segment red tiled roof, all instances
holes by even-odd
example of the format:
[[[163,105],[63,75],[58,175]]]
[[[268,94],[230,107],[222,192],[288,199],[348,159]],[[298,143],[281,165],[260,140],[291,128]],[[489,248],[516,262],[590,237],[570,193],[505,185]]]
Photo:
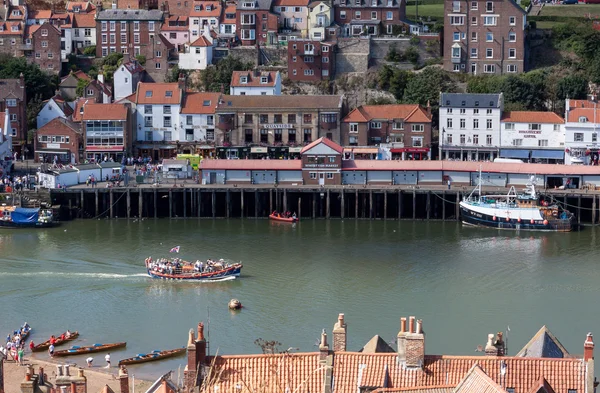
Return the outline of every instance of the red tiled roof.
[[[73,23],[74,27],[83,28],[95,28],[96,26],[95,15],[92,13],[74,13],[73,16]]]
[[[136,101],[137,104],[180,104],[182,100],[182,93],[177,83],[148,83],[138,82]],[[167,92],[171,92],[171,96],[167,96]]]
[[[65,7],[67,11],[71,12],[78,6],[81,11],[79,12],[88,12],[92,11],[96,9],[96,6],[90,2],[72,2],[68,1],[66,7]]]
[[[201,161],[200,165],[202,169],[239,170],[301,170],[301,160],[260,160],[252,159],[224,160],[218,159],[216,160],[206,159]]]
[[[231,14],[235,15],[237,10],[237,8],[235,4],[228,4],[225,9],[225,15],[224,19],[228,21],[227,14]],[[235,16],[233,19],[228,19],[231,20],[235,20]]]
[[[273,2],[273,6],[300,6],[307,7],[309,3],[309,0],[274,0]]]
[[[188,93],[185,95],[184,102],[181,112],[183,114],[214,114],[219,99],[220,93],[197,92],[198,93]],[[209,105],[203,105],[206,101]]]
[[[39,133],[46,134],[58,135],[62,132],[68,131],[72,131],[80,133],[79,125],[75,124],[68,120],[60,117],[56,117],[36,131]]]
[[[88,104],[84,106],[83,120],[127,120],[127,107],[123,104],[98,104],[94,103],[92,104]]]
[[[42,26],[40,25],[28,25],[26,28],[26,37],[31,38],[32,38],[33,34]]]
[[[189,17],[213,17],[217,18],[221,15],[222,7],[219,1],[205,0],[200,1],[194,1],[191,7]],[[196,11],[196,6],[200,6],[200,10]],[[207,10],[207,6],[211,7],[210,11]]]
[[[431,116],[429,116],[424,108],[416,104],[392,104],[388,105],[364,105],[354,109],[341,122],[365,122],[377,119],[404,119],[405,122],[419,122],[424,123],[431,122]]]
[[[28,19],[50,19],[52,15],[52,11],[50,10],[39,10],[35,11],[31,11],[28,16]]]
[[[249,355],[219,356],[214,359],[214,367],[211,374],[221,376],[210,391],[217,391],[216,386],[220,392],[237,392],[241,393],[256,392],[276,392],[315,393],[323,391],[323,381],[326,367],[319,362],[319,353],[297,353],[289,354],[262,355]],[[343,392],[356,391],[356,385],[353,390]]]
[[[132,93],[131,95],[124,97],[114,103],[122,103],[126,101],[128,101],[134,103],[136,98],[136,93]]]
[[[596,109],[587,107],[585,108],[575,108],[570,110],[567,114],[567,123],[578,123],[580,118],[585,117],[587,120],[587,122],[596,123],[600,123],[600,108]]]
[[[17,20],[24,21],[25,19],[25,7],[23,6],[10,6],[8,11],[6,20]],[[20,11],[20,15],[16,16],[13,15],[12,12],[15,9]]]
[[[567,109],[582,108],[593,108],[597,107],[597,102],[592,101],[588,100],[581,100],[569,99],[569,108]]]
[[[250,86],[254,87],[267,86],[274,86],[278,72],[279,71],[260,71],[256,77],[254,71],[233,71],[230,85],[234,87],[246,87]],[[261,83],[261,77],[265,77],[269,77],[267,83]],[[240,79],[245,76],[247,79],[247,83],[241,83]]]
[[[459,383],[454,392],[455,393],[506,393],[506,390],[502,388],[499,384],[494,381],[483,371],[479,365],[475,364],[471,368],[463,380]]]
[[[501,122],[526,123],[542,123],[563,124],[565,120],[560,116],[553,112],[545,111],[511,111],[507,112],[503,112]]]
[[[82,107],[83,108],[85,112],[85,107],[89,104],[94,104],[95,102],[95,98],[79,98],[75,103],[72,118],[73,121],[78,123],[82,121],[83,115],[81,111]]]
[[[199,38],[189,45],[192,47],[207,47],[212,46],[212,45],[209,40],[205,37],[204,36],[200,36]]]
[[[342,152],[343,154],[343,149],[341,146],[327,138],[323,137],[322,137],[304,147],[301,151],[301,155],[302,154],[310,150],[318,145],[322,143],[341,154]]]
[[[543,375],[557,393],[568,393],[568,389],[575,389],[579,392],[585,392],[585,382],[586,366],[581,359],[552,359],[501,357],[426,355],[423,370],[406,368],[398,364],[398,354],[367,354],[347,352],[337,352],[334,357],[335,392],[355,392],[358,386],[382,386],[387,374],[388,387],[422,387],[446,385],[458,385],[475,363],[495,382],[515,389],[515,393],[528,393],[531,388]],[[500,371],[502,362],[506,365],[504,377]],[[359,384],[359,367],[362,367],[361,379]]]
[[[371,393],[454,393],[454,386],[446,385],[440,386],[422,387],[414,388],[416,387],[406,388],[378,388]]]
[[[18,21],[10,21],[6,22],[0,22],[0,26],[2,26],[4,31],[0,31],[0,35],[14,35],[12,36],[24,34],[23,33],[23,23]],[[18,26],[18,31],[12,31],[12,26]],[[10,45],[10,43],[8,42],[3,45]]]

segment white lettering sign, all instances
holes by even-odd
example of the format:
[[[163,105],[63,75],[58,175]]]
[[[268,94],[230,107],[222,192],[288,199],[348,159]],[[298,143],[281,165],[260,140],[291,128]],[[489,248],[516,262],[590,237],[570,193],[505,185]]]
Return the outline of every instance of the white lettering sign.
[[[49,149],[60,149],[60,143],[47,143],[46,147]]]

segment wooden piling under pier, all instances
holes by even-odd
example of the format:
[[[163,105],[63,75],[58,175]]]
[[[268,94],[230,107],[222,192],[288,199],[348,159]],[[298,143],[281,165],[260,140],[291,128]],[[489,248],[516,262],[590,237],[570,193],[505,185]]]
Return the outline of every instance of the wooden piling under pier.
[[[275,209],[296,212],[304,221],[308,218],[386,220],[460,220],[459,202],[469,187],[454,187],[448,190],[444,187],[382,186],[377,187],[360,185],[355,187],[286,186],[281,184],[276,186],[247,185],[234,187],[220,186],[193,186],[185,188],[160,187],[114,188],[109,189],[95,188],[71,188],[58,191],[51,190],[52,201],[63,206],[65,215],[60,219],[79,218],[190,218],[267,218],[269,213]],[[551,191],[552,198],[577,216],[576,222],[583,224],[597,224],[600,220],[599,192],[582,190]],[[505,193],[504,188],[486,191],[491,194]]]

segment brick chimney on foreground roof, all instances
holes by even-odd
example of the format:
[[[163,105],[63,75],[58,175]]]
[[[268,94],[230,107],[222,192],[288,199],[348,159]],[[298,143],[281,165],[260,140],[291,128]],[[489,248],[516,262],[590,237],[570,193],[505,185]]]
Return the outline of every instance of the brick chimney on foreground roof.
[[[397,335],[398,357],[399,361],[403,363],[406,361],[406,345],[407,323],[407,317],[401,317],[400,322],[400,330]]]
[[[206,353],[207,345],[204,334],[204,326],[203,322],[199,322],[197,329],[197,339],[195,343],[196,363],[197,370],[193,370],[198,373],[196,379],[198,385],[201,385],[202,381],[204,377],[204,366],[206,362]]]
[[[584,345],[584,357],[583,357],[586,376],[585,393],[595,393],[596,389],[595,388],[597,383],[594,376],[594,353],[593,355],[594,347],[593,338],[592,333],[588,333],[585,340]]]
[[[593,360],[594,358],[593,352],[594,350],[594,345],[592,333],[588,333],[586,339],[584,343],[584,361]]]
[[[505,344],[503,340],[503,333],[499,331],[495,337],[494,334],[488,334],[488,340],[485,347],[485,356],[505,356]]]
[[[409,317],[409,331],[405,338],[406,342],[405,353],[405,363],[406,367],[413,367],[422,368],[424,364],[425,350],[425,335],[422,328],[422,320],[420,319],[416,321],[416,327],[415,324],[415,317]]]
[[[129,377],[128,372],[125,366],[121,366],[118,373],[120,384],[120,393],[128,393],[130,392],[129,387]]]
[[[335,324],[332,332],[333,340],[333,352],[345,352],[347,347],[347,325],[345,322],[343,313],[338,314],[338,320]]]
[[[321,334],[321,338],[319,348],[320,356],[320,360],[326,360],[326,359],[329,354],[329,346],[327,340],[327,335],[325,329],[323,329]]]

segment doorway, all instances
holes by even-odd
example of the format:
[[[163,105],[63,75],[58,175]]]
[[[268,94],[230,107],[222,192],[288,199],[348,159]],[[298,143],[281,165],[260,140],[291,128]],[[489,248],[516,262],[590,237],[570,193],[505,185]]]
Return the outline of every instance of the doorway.
[[[319,185],[321,185],[321,186],[325,184],[325,173],[321,172],[319,174]]]

